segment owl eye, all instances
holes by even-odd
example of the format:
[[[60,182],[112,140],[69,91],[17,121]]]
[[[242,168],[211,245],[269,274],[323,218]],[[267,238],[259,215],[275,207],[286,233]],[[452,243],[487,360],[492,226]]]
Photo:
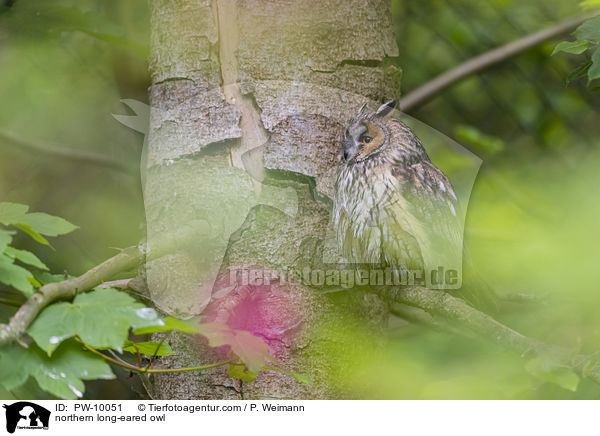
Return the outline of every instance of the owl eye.
[[[366,143],[364,144],[368,144],[372,142],[373,138],[369,136],[364,136],[361,138],[361,142]]]

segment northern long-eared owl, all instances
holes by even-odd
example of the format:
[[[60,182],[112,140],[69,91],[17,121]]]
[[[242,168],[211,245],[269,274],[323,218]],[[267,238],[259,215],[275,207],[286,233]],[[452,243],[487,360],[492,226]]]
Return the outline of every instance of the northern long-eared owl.
[[[345,132],[343,156],[338,169],[332,218],[341,254],[351,263],[391,267],[397,270],[420,270],[427,280],[431,271],[441,268],[447,272],[453,270],[460,274],[462,258],[462,231],[461,222],[458,218],[458,200],[452,185],[444,173],[432,163],[421,142],[410,128],[394,116],[395,101],[389,101],[373,112],[363,106],[356,117],[350,122]],[[460,287],[460,277],[455,277],[453,283],[440,284],[440,288]]]

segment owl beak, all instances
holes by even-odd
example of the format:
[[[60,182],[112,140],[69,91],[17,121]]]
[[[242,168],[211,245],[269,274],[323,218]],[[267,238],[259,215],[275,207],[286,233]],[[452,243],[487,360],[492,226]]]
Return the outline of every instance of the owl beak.
[[[358,150],[357,147],[352,139],[347,139],[344,143],[344,151],[343,155],[346,162],[353,158],[356,154]]]

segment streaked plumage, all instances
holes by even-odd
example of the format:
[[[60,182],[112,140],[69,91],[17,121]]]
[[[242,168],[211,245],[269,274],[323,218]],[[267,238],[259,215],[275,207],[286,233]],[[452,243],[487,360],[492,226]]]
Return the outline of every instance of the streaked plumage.
[[[457,217],[458,203],[453,187],[445,174],[432,163],[421,142],[410,128],[392,116],[395,102],[388,102],[372,113],[363,107],[356,118],[350,122],[345,134],[344,147],[344,156],[338,170],[333,213],[333,222],[342,255],[351,263],[367,264],[402,269],[428,271],[442,266],[445,270],[454,268],[461,271],[462,229]]]

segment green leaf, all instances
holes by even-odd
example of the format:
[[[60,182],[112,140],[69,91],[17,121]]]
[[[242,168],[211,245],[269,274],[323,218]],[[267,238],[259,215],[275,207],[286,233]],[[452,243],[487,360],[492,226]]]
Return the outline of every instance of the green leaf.
[[[17,344],[13,344],[0,348],[0,384],[9,391],[24,384],[30,376],[34,378],[42,389],[62,399],[72,399],[81,398],[85,390],[84,380],[103,379],[113,379],[114,375],[109,365],[101,358],[83,351],[77,344],[70,342],[60,347],[51,358],[33,344],[27,350]]]
[[[42,270],[49,271],[48,267],[36,256],[32,253],[28,251],[16,249],[12,247],[8,247],[5,251],[4,254],[25,264],[30,265]]]
[[[591,59],[592,63],[588,71],[588,81],[590,82],[593,80],[600,78],[600,48],[597,48],[592,55]]]
[[[168,344],[153,342],[143,342],[135,343],[131,341],[126,341],[123,350],[131,353],[137,355],[139,350],[139,353],[148,356],[168,356],[174,354],[172,349]]]
[[[579,376],[571,369],[559,363],[554,359],[550,357],[539,356],[532,359],[526,363],[525,368],[528,372],[543,381],[555,384],[567,390],[576,391],[580,380]]]
[[[590,40],[596,42],[600,42],[600,16],[597,16],[586,21],[577,28],[574,33],[577,39],[582,40]]]
[[[154,333],[164,331],[172,330],[176,330],[181,331],[187,333],[194,333],[199,334],[198,327],[188,322],[180,320],[176,318],[170,316],[155,325],[134,330],[134,334],[138,335]]]
[[[578,66],[577,68],[570,73],[566,79],[566,82],[569,83],[578,80],[587,75],[588,71],[592,64],[592,61],[586,61]]]
[[[65,274],[52,274],[48,272],[39,272],[34,276],[44,285],[50,283],[54,283],[63,281],[67,279],[74,278],[71,276],[66,276],[65,278]]]
[[[29,206],[15,203],[0,202],[0,224],[9,225],[21,222],[23,218],[27,213]]]
[[[12,236],[13,236],[15,232],[6,230],[0,229],[0,253],[4,252],[4,251],[8,245],[12,242]]]
[[[267,343],[262,339],[245,330],[234,330],[223,324],[214,323],[200,325],[199,329],[201,334],[207,338],[211,347],[229,346],[234,354],[245,364],[249,371],[257,373],[266,365],[267,361],[271,360],[270,349]]]
[[[0,254],[0,282],[7,284],[22,292],[27,297],[31,296],[35,291],[29,279],[33,278],[33,275],[27,270],[13,263],[13,260],[2,254]]]
[[[52,236],[57,236],[69,233],[77,229],[77,227],[62,218],[57,217],[43,213],[28,213],[28,206],[15,203],[5,203],[0,203],[0,223],[6,225],[12,225],[20,229],[29,235],[36,241],[45,245],[49,245],[48,241],[41,235]]]
[[[246,366],[250,372],[258,373],[272,357],[269,353],[269,347],[262,338],[252,335],[250,332],[241,330],[234,330],[223,324],[213,323],[202,324],[195,326],[191,324],[172,317],[169,317],[164,320],[164,324],[135,330],[134,334],[145,334],[168,330],[178,330],[183,332],[201,334],[207,338],[211,347],[229,346],[234,354],[238,356]]]
[[[44,285],[42,283],[38,281],[35,277],[28,277],[28,281],[34,286],[38,288],[40,288]]]
[[[27,234],[35,240],[35,241],[44,245],[50,245],[48,241],[41,235],[33,230],[29,225],[25,224],[14,224],[14,226],[18,228]]]
[[[227,370],[229,376],[240,380],[244,382],[249,383],[253,382],[257,378],[257,374],[249,370],[245,365],[241,364],[229,364]]]
[[[28,213],[19,224],[27,224],[32,229],[40,234],[47,236],[58,236],[70,233],[79,228],[62,218],[42,213]]]
[[[564,52],[572,54],[581,54],[586,51],[589,47],[591,42],[587,40],[577,40],[572,42],[568,41],[563,41],[557,45],[552,53],[554,55],[560,52]]]
[[[28,331],[40,348],[44,349],[50,356],[61,342],[70,337],[77,336],[84,342],[96,348],[104,348],[121,349],[127,338],[130,327],[136,329],[156,324],[161,321],[155,311],[137,302],[127,294],[111,288],[98,288],[92,292],[77,295],[72,303],[57,303],[46,308],[37,318]]]

